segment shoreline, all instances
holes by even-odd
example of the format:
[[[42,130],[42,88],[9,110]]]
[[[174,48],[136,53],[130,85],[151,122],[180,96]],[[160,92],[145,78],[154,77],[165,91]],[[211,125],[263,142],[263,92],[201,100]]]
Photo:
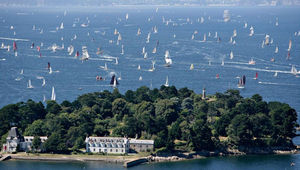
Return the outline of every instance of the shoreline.
[[[233,153],[211,152],[205,152],[183,153],[179,154],[177,153],[171,153],[155,155],[144,156],[138,155],[118,156],[114,155],[106,155],[108,156],[100,155],[77,155],[55,154],[24,154],[26,153],[9,154],[12,160],[46,161],[63,162],[69,162],[76,161],[80,162],[93,161],[100,161],[106,163],[110,163],[123,164],[136,161],[140,159],[147,159],[149,163],[168,162],[175,162],[192,160],[203,159],[211,157],[237,156],[263,155],[269,155],[300,154],[300,151],[296,150],[291,150],[287,151],[281,150],[274,151],[273,153],[264,153],[266,152],[258,153],[249,153],[237,152]]]

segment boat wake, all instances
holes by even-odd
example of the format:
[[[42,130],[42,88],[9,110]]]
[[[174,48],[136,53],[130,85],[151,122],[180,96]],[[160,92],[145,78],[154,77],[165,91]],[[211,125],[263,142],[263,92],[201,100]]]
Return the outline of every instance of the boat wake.
[[[6,40],[19,41],[31,41],[28,39],[24,39],[10,38],[4,37],[0,37],[1,40]]]
[[[258,83],[260,84],[269,85],[282,85],[286,86],[286,85],[290,86],[294,86],[297,84],[280,83],[268,82],[259,81]]]

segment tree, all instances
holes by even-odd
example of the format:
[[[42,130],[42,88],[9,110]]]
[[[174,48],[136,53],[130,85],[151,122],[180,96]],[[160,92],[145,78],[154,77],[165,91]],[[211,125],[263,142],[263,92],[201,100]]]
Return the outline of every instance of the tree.
[[[116,115],[116,119],[118,120],[122,120],[122,119],[124,115],[128,115],[129,113],[129,109],[128,109],[126,100],[122,99],[123,98],[118,98],[117,100],[116,98],[112,104],[112,112],[115,117]]]
[[[155,111],[157,116],[160,116],[166,121],[167,125],[168,125],[175,121],[178,117],[178,113],[177,106],[175,102],[169,99],[159,99],[155,104]]]
[[[68,151],[67,147],[64,142],[62,137],[59,133],[55,132],[45,141],[44,146],[47,152],[62,153],[66,153]]]
[[[231,123],[228,128],[227,133],[232,144],[239,146],[244,145],[249,145],[253,137],[252,134],[251,125],[250,120],[249,120],[247,115],[245,114],[238,114],[240,115],[236,115],[231,122]]]
[[[61,110],[61,109],[60,105],[55,102],[57,101],[49,100],[51,101],[47,101],[47,105],[46,110],[48,113],[58,114]]]
[[[40,149],[41,143],[42,143],[40,137],[38,136],[34,136],[34,138],[32,142],[32,145],[34,149],[34,151],[38,151],[36,150]]]
[[[25,131],[24,135],[35,136],[42,136],[46,135],[45,130],[43,126],[44,125],[44,121],[40,119],[38,120],[36,120],[25,129]]]
[[[210,150],[214,149],[214,144],[211,138],[212,138],[212,135],[211,130],[208,126],[206,122],[204,120],[200,119],[201,120],[197,120],[192,124],[191,135],[191,141],[188,143],[191,143],[194,150],[198,151],[205,150]]]

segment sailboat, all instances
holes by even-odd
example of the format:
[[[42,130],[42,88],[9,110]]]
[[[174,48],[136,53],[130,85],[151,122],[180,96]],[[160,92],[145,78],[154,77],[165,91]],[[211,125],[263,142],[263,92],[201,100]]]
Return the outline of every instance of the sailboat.
[[[219,74],[216,74],[216,79],[219,79],[220,78]]]
[[[218,32],[215,32],[215,34],[214,38],[218,38]]]
[[[122,80],[121,74],[120,72],[120,76],[116,79],[118,80]]]
[[[64,26],[63,21],[60,26],[60,29],[64,29]]]
[[[16,51],[17,50],[17,46],[15,40],[13,43],[13,50]]]
[[[115,64],[118,65],[118,58],[115,58]]]
[[[144,59],[148,58],[147,57],[147,52],[145,52],[144,55]]]
[[[155,46],[152,52],[154,54],[155,54],[157,50]]]
[[[190,70],[193,70],[194,68],[194,64],[191,64],[190,66]]]
[[[122,39],[122,37],[120,33],[119,32],[118,39],[116,40],[121,41]]]
[[[51,67],[49,67],[49,74],[52,74],[53,72]]]
[[[167,49],[165,53],[165,57],[166,67],[167,67],[171,66],[172,62],[172,58],[171,60],[169,52]]]
[[[274,77],[277,77],[278,76],[278,72],[277,71],[274,73]]]
[[[252,57],[251,60],[247,63],[250,65],[255,65],[256,63],[253,59]]]
[[[67,50],[68,50],[69,55],[72,55],[74,51],[74,47],[71,45],[70,45]]]
[[[31,83],[31,82],[30,78],[28,81],[27,88],[31,89],[34,88]]]
[[[154,26],[153,31],[153,33],[158,33],[158,30],[156,26]]]
[[[245,87],[246,79],[245,75],[243,75],[239,80],[238,84],[238,88],[244,88]]]
[[[155,69],[155,61],[152,61],[152,67],[148,70],[151,72],[153,72]]]
[[[141,80],[143,79],[141,75],[139,78],[139,81],[143,81]]]
[[[225,62],[224,64],[224,60],[223,59],[221,65],[224,66]]]
[[[115,27],[114,34],[115,35],[119,34],[118,33],[117,29]]]
[[[22,68],[20,74],[23,75],[24,74],[24,70]]]
[[[230,58],[232,61],[233,57],[233,53],[234,52],[230,51]]]
[[[145,54],[146,50],[145,52],[145,47],[143,47],[142,50],[142,54]]]
[[[228,22],[230,19],[230,15],[229,10],[224,10],[223,15],[224,22]]]
[[[125,19],[128,20],[129,16],[129,15],[130,14],[126,13]]]
[[[195,37],[193,33],[191,39],[192,40],[194,40]]]
[[[270,37],[268,34],[266,34],[265,39],[265,45],[269,45],[270,43],[270,39],[269,41]]]
[[[78,50],[74,56],[76,58],[78,58],[80,54],[79,55],[79,51]]]
[[[149,32],[146,39],[146,43],[149,43],[151,35],[151,33]]]
[[[234,29],[233,34],[232,38],[233,37],[236,37],[237,36],[237,32],[236,29]]]
[[[45,86],[46,82],[44,78],[43,77],[43,81],[42,86]]]
[[[137,35],[138,37],[141,33],[141,29],[139,28],[138,28]]]
[[[140,64],[139,66],[138,64],[138,70],[142,69],[141,68]]]
[[[112,84],[113,88],[116,88],[119,83],[118,82],[115,75],[113,75],[111,79],[110,84],[111,86]]]
[[[82,56],[81,60],[84,61],[88,60],[90,56],[89,57],[88,51],[86,46],[82,46]]]
[[[44,94],[43,97],[43,102],[46,102],[46,98]]]
[[[275,51],[274,53],[277,54],[279,49],[278,50],[278,46],[276,46]]]
[[[203,39],[203,41],[201,42],[206,42],[206,34],[204,34]]]
[[[295,65],[292,65],[291,72],[292,74],[297,75],[298,73],[297,69],[296,69]]]
[[[293,41],[289,40],[289,44],[288,51],[290,51],[292,47],[292,42]]]
[[[166,77],[166,81],[164,85],[164,86],[169,87],[169,83],[168,76]]]
[[[248,24],[247,26],[247,22],[244,23],[244,28],[247,28]]]
[[[56,100],[56,95],[54,87],[52,87],[52,89],[51,100],[55,100],[54,101]]]
[[[255,77],[252,79],[257,80],[258,78],[258,73],[256,71]]]
[[[250,31],[249,36],[253,36],[254,34],[254,29],[252,25],[250,28]]]

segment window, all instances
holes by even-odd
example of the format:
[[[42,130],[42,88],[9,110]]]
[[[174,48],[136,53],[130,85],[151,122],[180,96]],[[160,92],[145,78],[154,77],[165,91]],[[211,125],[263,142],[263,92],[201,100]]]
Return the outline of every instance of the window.
[[[95,148],[93,150],[95,153]]]
[[[112,149],[110,149],[110,152],[112,152]]]
[[[116,149],[116,152],[118,152],[118,149]]]
[[[104,149],[104,152],[107,152],[107,149]]]

